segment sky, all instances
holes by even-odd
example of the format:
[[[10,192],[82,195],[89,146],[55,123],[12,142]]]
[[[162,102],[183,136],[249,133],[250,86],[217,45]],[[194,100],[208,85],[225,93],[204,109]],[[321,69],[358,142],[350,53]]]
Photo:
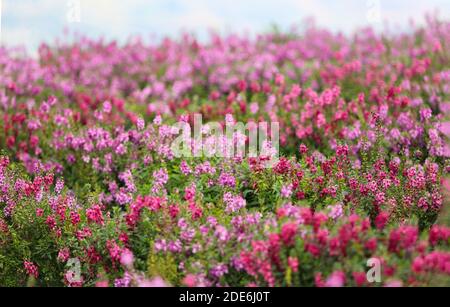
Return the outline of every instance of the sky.
[[[348,33],[358,28],[371,25],[378,29],[384,29],[387,23],[390,29],[408,29],[410,19],[422,24],[425,12],[437,12],[441,18],[450,19],[450,0],[444,0],[0,0],[1,16],[0,41],[2,45],[13,46],[23,45],[30,51],[36,50],[40,42],[52,43],[57,38],[65,40],[64,29],[94,37],[102,37],[124,41],[131,36],[139,35],[145,39],[152,37],[160,38],[167,35],[175,38],[182,31],[194,32],[201,39],[206,37],[211,29],[224,34],[233,32],[253,34],[259,31],[268,31],[274,23],[282,29],[288,29],[293,25],[299,25],[305,18],[313,17],[318,25],[337,31]]]

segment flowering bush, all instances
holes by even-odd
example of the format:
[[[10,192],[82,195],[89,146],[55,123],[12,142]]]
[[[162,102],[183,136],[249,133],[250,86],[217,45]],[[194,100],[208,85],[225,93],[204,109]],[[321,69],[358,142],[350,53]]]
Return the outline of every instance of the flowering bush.
[[[73,286],[372,286],[413,286],[448,285],[450,281],[450,236],[445,179],[450,170],[448,107],[450,68],[448,47],[450,23],[430,18],[426,26],[401,35],[379,35],[369,29],[349,37],[310,27],[304,33],[264,34],[253,40],[233,35],[227,37],[213,36],[209,43],[201,43],[188,34],[178,41],[167,39],[153,46],[136,40],[123,45],[85,39],[66,45],[41,45],[37,59],[0,49],[1,154],[0,165],[0,285]],[[249,124],[246,132],[233,131],[230,144],[250,144],[250,136],[258,122],[278,123],[280,145],[264,142],[265,154],[244,156],[220,156],[227,148],[227,138],[213,134],[215,128],[238,122]],[[196,116],[218,123],[199,126],[203,139],[184,134],[185,151],[178,155],[173,146],[183,132],[179,123],[194,125]],[[367,276],[369,260],[379,261],[381,281],[374,283]],[[266,164],[278,154],[274,164]]]

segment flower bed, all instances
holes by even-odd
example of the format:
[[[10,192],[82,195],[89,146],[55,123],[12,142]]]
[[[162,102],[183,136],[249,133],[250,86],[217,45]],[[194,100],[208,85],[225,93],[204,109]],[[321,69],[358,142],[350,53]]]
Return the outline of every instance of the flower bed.
[[[448,115],[450,68],[450,22],[429,19],[427,25],[402,35],[379,35],[369,29],[349,37],[310,27],[304,33],[264,34],[254,40],[233,35],[225,37],[214,36],[209,43],[202,43],[189,35],[177,41],[167,39],[151,46],[136,40],[122,46],[116,43],[83,39],[78,42],[57,47],[41,45],[38,59],[14,54],[12,50],[0,49],[0,128],[0,285],[5,286],[287,286],[415,286],[450,285],[450,233],[445,178],[449,174]],[[270,154],[231,156],[218,155],[228,144],[222,136],[216,138],[211,128],[214,120],[219,128],[231,123],[245,123],[251,134],[251,123],[276,123],[279,127],[279,151],[268,145]],[[203,117],[202,142],[190,134],[183,138],[188,149],[179,156],[172,146],[181,133],[179,123],[193,125],[197,115]],[[248,134],[237,131],[232,134],[231,145],[247,141]],[[198,154],[197,149],[216,144],[220,147]],[[280,157],[269,168],[265,163],[276,156]],[[374,281],[370,277],[370,263],[375,265]]]

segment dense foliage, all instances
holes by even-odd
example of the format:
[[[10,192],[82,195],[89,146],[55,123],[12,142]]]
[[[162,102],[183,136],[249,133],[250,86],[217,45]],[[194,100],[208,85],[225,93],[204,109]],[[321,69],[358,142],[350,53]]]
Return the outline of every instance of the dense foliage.
[[[81,38],[75,43],[40,47],[37,59],[10,49],[0,49],[0,255],[0,286],[120,286],[411,286],[450,285],[450,225],[447,193],[450,155],[448,113],[450,109],[450,22],[429,19],[426,25],[404,34],[378,34],[368,28],[348,37],[312,27],[302,32],[262,34],[253,39],[232,35],[226,37],[212,36],[209,43],[201,43],[191,36],[149,44],[135,39],[124,45]],[[255,123],[265,122],[280,124],[280,159],[270,168],[265,167],[268,156],[220,158],[215,156],[177,157],[170,146],[181,132],[173,125],[177,122],[193,123],[194,114],[201,114],[204,121]],[[368,260],[377,258],[381,264],[381,282],[367,280]],[[204,126],[203,147],[215,140]],[[192,150],[200,144],[188,137]],[[234,138],[247,137],[235,132]]]

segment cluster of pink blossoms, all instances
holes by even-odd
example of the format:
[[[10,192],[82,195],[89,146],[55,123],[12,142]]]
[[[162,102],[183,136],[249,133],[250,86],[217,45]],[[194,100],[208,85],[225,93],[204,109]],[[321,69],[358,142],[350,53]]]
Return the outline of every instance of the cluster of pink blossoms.
[[[209,42],[201,42],[191,35],[149,43],[134,39],[125,44],[84,38],[67,44],[41,45],[35,58],[0,47],[0,260],[0,285],[74,286],[306,286],[329,287],[352,286],[426,286],[449,281],[450,232],[448,222],[450,155],[449,136],[450,22],[429,17],[424,25],[400,34],[382,33],[367,28],[356,35],[342,35],[308,25],[303,32],[268,33],[252,38],[236,35],[212,35]],[[251,145],[250,135],[258,130],[267,140],[258,139],[259,150],[256,155],[239,154],[224,157],[229,145]],[[367,278],[367,260],[376,258],[381,265],[382,283],[373,285]],[[230,139],[216,133],[218,128],[243,123],[246,131],[234,131]],[[256,129],[262,123],[279,125],[279,143],[269,128]],[[80,263],[79,272],[67,268],[69,263]],[[173,146],[183,140],[182,156]],[[179,127],[188,125],[202,137]],[[201,115],[203,123],[200,127],[195,120]]]

